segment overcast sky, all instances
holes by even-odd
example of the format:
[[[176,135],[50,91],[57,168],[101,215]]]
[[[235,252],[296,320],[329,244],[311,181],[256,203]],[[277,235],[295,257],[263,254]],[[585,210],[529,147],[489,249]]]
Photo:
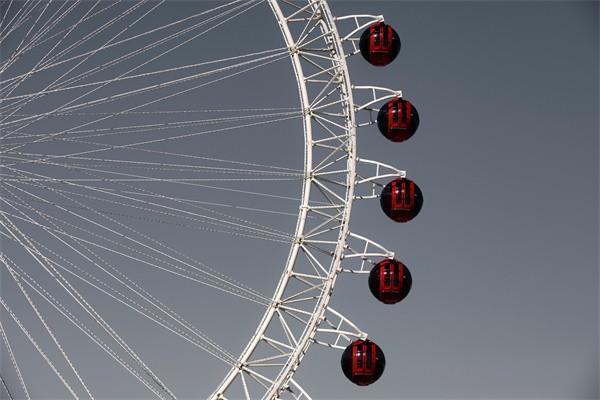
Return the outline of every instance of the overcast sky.
[[[400,35],[403,50],[390,67],[372,68],[359,55],[349,60],[352,83],[398,88],[419,110],[421,122],[416,135],[405,143],[391,144],[373,126],[358,131],[358,156],[404,168],[424,193],[422,214],[408,224],[395,224],[383,215],[376,200],[355,205],[350,230],[371,237],[395,252],[413,273],[412,291],[404,301],[394,306],[379,304],[370,294],[365,276],[341,276],[332,303],[371,336],[385,352],[387,364],[383,377],[369,388],[356,387],[346,380],[339,367],[341,352],[312,347],[295,377],[315,399],[364,399],[531,398],[589,399],[599,396],[598,377],[598,2],[586,1],[479,2],[469,1],[331,1],[333,14],[382,14]],[[107,299],[89,289],[89,296],[182,399],[208,396],[226,370],[226,365],[153,327],[121,306],[102,306]],[[123,264],[121,268],[141,280],[154,294],[233,353],[238,354],[260,320],[262,308],[157,272],[142,272]],[[288,251],[287,245],[238,238],[165,225],[145,225],[151,235],[271,296]],[[302,168],[303,145],[300,119],[245,129],[242,134],[209,136],[202,141],[174,143],[163,150],[298,168]],[[170,109],[299,107],[290,62],[283,60],[251,74],[170,101]],[[193,42],[155,66],[181,65],[284,46],[268,5],[264,3],[219,33]],[[105,398],[141,398],[147,395],[82,336],[61,327],[67,323],[52,310],[43,308],[57,332],[65,335],[83,376]],[[33,398],[60,398],[65,391],[22,336],[14,338],[15,352],[23,355]],[[139,30],[164,24],[217,3],[170,1],[144,20]],[[279,200],[234,198],[258,208],[294,212],[298,204]],[[288,232],[294,231],[295,217],[268,214],[260,221]],[[10,385],[19,385],[3,346],[1,371]],[[19,295],[2,269],[2,296],[11,300]],[[275,185],[278,195],[298,195],[299,181]],[[23,301],[15,300],[14,307],[26,321],[35,321]],[[227,202],[235,195],[208,192],[203,200]],[[18,336],[13,321],[3,311],[2,320],[8,332]],[[35,150],[49,154],[59,150],[46,143]],[[50,121],[38,129],[58,129],[61,121]],[[138,115],[130,125],[156,122]],[[152,190],[169,192],[167,185]],[[12,248],[3,241],[4,252]]]

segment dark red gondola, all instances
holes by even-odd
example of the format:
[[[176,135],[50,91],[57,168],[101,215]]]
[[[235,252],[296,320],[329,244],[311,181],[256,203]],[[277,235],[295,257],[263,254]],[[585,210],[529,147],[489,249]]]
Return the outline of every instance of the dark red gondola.
[[[377,117],[377,124],[380,131],[385,137],[394,142],[401,142],[406,140],[413,136],[419,125],[419,115],[416,108],[408,101],[398,97],[389,101],[381,107]]]
[[[375,343],[368,340],[356,340],[349,345],[343,352],[341,360],[341,364],[344,375],[352,382],[360,386],[366,386],[371,384],[378,380],[383,373],[385,366],[385,357],[381,349]]]
[[[416,184],[410,180],[405,178],[399,178],[387,184],[384,188],[380,196],[380,204],[383,211],[388,217],[397,222],[406,222],[412,220],[421,210],[423,202],[422,192]]]
[[[390,64],[396,57],[400,51],[401,45],[400,39],[394,28],[381,22],[370,25],[363,33],[360,38],[359,45],[360,51],[363,57],[371,64],[375,66],[384,66]]]
[[[386,304],[394,304],[400,302],[407,296],[411,289],[412,285],[412,277],[408,268],[401,262],[395,259],[385,259],[374,266],[370,272],[368,281],[370,290],[375,297],[380,301]]]

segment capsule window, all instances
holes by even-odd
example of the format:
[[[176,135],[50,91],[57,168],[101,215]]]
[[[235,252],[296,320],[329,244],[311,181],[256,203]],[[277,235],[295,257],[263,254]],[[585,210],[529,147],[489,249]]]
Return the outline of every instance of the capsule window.
[[[372,367],[372,358],[373,346],[369,345],[367,345],[366,360],[366,367],[367,369],[371,369]]]
[[[394,281],[394,285],[395,287],[399,287],[400,285],[400,270],[401,268],[397,265],[396,264],[393,271],[394,273],[394,278],[393,276]]]
[[[389,263],[384,266],[384,286],[389,286],[391,282],[390,269],[390,265]]]
[[[380,30],[380,33],[383,37],[383,47],[387,49],[389,46],[389,39],[388,34],[390,30],[388,27],[382,26]]]
[[[392,109],[393,121],[396,122],[399,120],[399,114],[398,116],[399,110],[399,102],[396,102],[392,103]]]

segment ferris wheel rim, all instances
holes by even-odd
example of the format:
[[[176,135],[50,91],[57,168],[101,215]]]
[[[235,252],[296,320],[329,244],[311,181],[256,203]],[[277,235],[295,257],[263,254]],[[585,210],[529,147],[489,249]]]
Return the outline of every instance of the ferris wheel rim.
[[[354,197],[355,173],[357,164],[355,109],[349,72],[346,62],[346,56],[334,17],[326,0],[307,0],[307,5],[302,9],[312,9],[319,19],[318,25],[325,43],[329,42],[330,56],[335,59],[335,66],[340,72],[340,81],[337,85],[341,100],[340,106],[348,113],[345,132],[348,142],[346,149],[347,158],[346,189],[342,221],[339,230],[337,244],[330,264],[326,283],[313,310],[313,314],[292,354],[262,398],[267,399],[279,398],[280,394],[290,382],[294,373],[311,344],[331,298],[343,255],[346,239],[349,233],[349,223],[352,204]],[[219,386],[209,398],[213,400],[226,399],[225,393],[234,380],[243,373],[247,362],[275,316],[290,278],[304,239],[304,229],[307,215],[310,208],[310,198],[313,174],[313,141],[312,128],[313,120],[304,70],[300,59],[299,50],[290,30],[288,18],[284,16],[278,0],[267,0],[281,31],[289,52],[298,88],[299,99],[304,113],[303,123],[305,144],[304,171],[304,181],[296,229],[288,257],[271,303],[265,312],[256,330],[238,359],[236,365],[231,368]]]

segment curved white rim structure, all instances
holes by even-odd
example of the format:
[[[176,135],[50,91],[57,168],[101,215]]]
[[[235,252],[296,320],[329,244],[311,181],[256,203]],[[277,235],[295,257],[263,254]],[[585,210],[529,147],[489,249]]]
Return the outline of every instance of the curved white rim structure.
[[[240,380],[247,398],[258,398],[249,390],[246,377],[256,380],[265,389],[260,398],[278,398],[287,385],[315,336],[329,302],[339,269],[348,233],[348,225],[354,194],[354,180],[356,165],[356,132],[355,113],[350,80],[343,47],[326,0],[308,1],[306,6],[284,12],[278,0],[268,0],[280,27],[289,51],[298,85],[301,106],[304,111],[304,131],[305,143],[304,182],[300,210],[294,239],[285,268],[274,295],[272,304],[268,308],[254,335],[239,358],[238,365],[232,369],[210,398],[227,399],[227,391],[236,379]],[[272,347],[277,354],[272,355],[279,365],[274,368],[271,376],[255,370],[257,363],[254,356],[260,345]],[[293,329],[286,319],[298,317],[304,313],[303,329]],[[288,344],[271,336],[270,331],[275,329],[275,325],[287,334]],[[318,118],[326,121],[332,118],[328,113],[344,122],[315,127],[314,121]],[[310,77],[305,73],[304,63],[311,63],[323,71]],[[295,290],[290,287],[290,280],[295,278],[305,282],[306,289]],[[308,213],[320,217],[316,227],[306,227]],[[321,156],[312,150],[319,147],[325,150]],[[299,37],[292,30],[302,25]],[[327,254],[328,264],[322,260],[322,254]],[[320,192],[320,199],[315,198],[314,191]],[[310,49],[319,45],[323,47],[316,51]],[[332,235],[338,236],[332,241]]]
[[[282,275],[272,300],[259,325],[238,361],[212,395],[210,399],[226,399],[232,386],[239,384],[246,399],[310,398],[292,378],[312,342],[340,348],[339,341],[351,337],[364,338],[368,336],[348,320],[328,306],[338,274],[346,271],[364,273],[367,257],[390,257],[394,254],[364,237],[349,232],[349,222],[356,183],[372,183],[375,179],[404,176],[404,172],[380,163],[366,160],[366,164],[376,165],[375,175],[365,179],[357,179],[356,130],[358,126],[355,112],[383,99],[398,96],[398,91],[378,98],[375,92],[386,88],[362,87],[373,91],[373,100],[362,106],[355,105],[346,57],[357,53],[356,40],[352,36],[374,22],[384,18],[367,15],[358,15],[339,18],[354,20],[356,28],[342,38],[326,0],[308,0],[303,7],[279,0],[268,0],[289,50],[297,82],[301,106],[304,113],[305,158],[302,200],[294,240]],[[363,265],[357,270],[341,268],[344,257],[361,257]],[[364,250],[354,251],[348,245],[349,237],[364,244]],[[352,43],[354,52],[346,55],[343,41]],[[318,333],[333,335],[333,340],[319,340]],[[256,382],[257,393],[251,390],[250,381]],[[391,170],[388,174],[380,174],[380,168]],[[369,253],[368,246],[376,247],[377,251]],[[367,19],[367,23],[359,24],[360,18]],[[376,196],[374,190],[372,195],[356,197],[363,198]],[[309,214],[312,218],[311,224],[307,224]],[[327,326],[320,327],[324,320]],[[336,325],[327,319],[334,319]]]

